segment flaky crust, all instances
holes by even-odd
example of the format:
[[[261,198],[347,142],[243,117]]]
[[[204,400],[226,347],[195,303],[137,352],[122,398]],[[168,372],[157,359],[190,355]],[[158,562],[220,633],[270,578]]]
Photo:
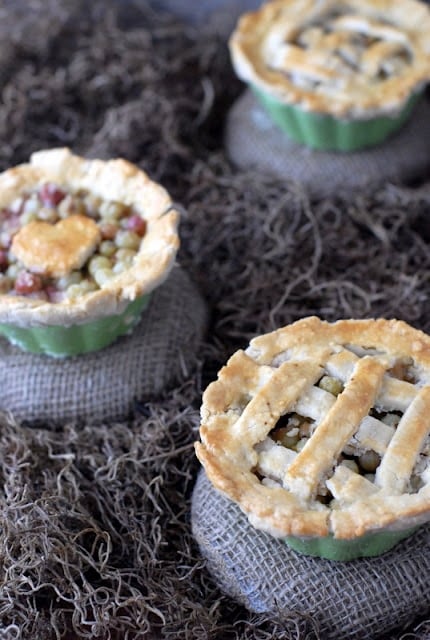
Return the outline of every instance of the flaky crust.
[[[377,25],[378,32],[387,37],[382,46],[375,50],[375,54],[383,56],[400,43],[408,53],[410,61],[400,74],[379,78],[366,76],[376,59],[366,60],[366,67],[351,74],[343,75],[337,69],[331,68],[323,58],[317,43],[313,52],[296,48],[286,51],[288,72],[283,73],[275,62],[279,53],[279,47],[293,41],[299,31],[340,5],[334,0],[271,0],[256,11],[247,13],[242,16],[230,40],[230,49],[235,70],[240,78],[262,90],[283,103],[296,105],[305,110],[347,119],[369,118],[379,115],[394,115],[401,110],[412,93],[419,91],[430,78],[430,11],[427,6],[417,0],[348,0],[340,6],[350,8],[351,12]],[[315,80],[315,87],[304,86],[299,80],[305,76]],[[356,27],[363,34],[370,27],[361,25]]]
[[[430,337],[403,322],[395,320],[341,320],[331,325],[311,316],[269,334],[254,338],[246,350],[236,352],[205,391],[201,411],[200,442],[196,443],[196,453],[213,485],[239,505],[254,526],[280,537],[292,535],[318,537],[332,534],[335,538],[352,539],[371,531],[407,529],[430,519],[430,463],[423,477],[427,480],[417,492],[409,491],[409,478],[425,444],[430,442]],[[282,482],[266,484],[256,472],[262,461],[269,434],[281,415],[297,409],[299,402],[307,402],[317,382],[330,366],[345,371],[345,387],[341,394],[322,410],[315,432],[306,445],[289,463],[281,474]],[[358,427],[373,406],[387,406],[404,413],[392,439],[371,446],[383,456],[373,483],[336,462],[343,446],[357,436]],[[416,380],[413,384],[390,374],[398,362],[411,362]],[[322,504],[315,498],[320,481],[325,481],[337,499],[335,506]],[[369,350],[360,357],[350,350],[351,345]]]
[[[86,216],[74,214],[62,220],[53,225],[39,220],[31,222],[24,226],[14,235],[11,247],[11,251],[14,255],[26,268],[35,273],[40,273],[53,277],[62,277],[82,267],[98,245],[101,239],[101,233],[95,221]]]
[[[85,159],[73,154],[66,148],[38,151],[30,157],[30,163],[17,166],[0,174],[0,208],[6,207],[26,188],[35,187],[46,182],[54,182],[74,190],[85,189],[102,198],[132,205],[147,222],[147,229],[139,251],[131,268],[114,277],[97,291],[86,294],[75,300],[68,300],[58,303],[51,303],[22,296],[0,295],[0,322],[24,327],[54,325],[66,326],[83,323],[122,312],[130,302],[142,295],[150,292],[165,280],[172,268],[179,245],[178,232],[179,212],[175,209],[167,192],[159,185],[155,183],[139,168],[123,159],[117,159],[105,161]]]

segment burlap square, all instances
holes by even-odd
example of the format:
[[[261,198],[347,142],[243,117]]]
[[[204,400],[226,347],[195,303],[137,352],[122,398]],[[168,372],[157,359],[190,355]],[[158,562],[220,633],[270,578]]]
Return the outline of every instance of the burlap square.
[[[365,558],[343,563],[301,555],[291,550],[280,541],[253,528],[246,517],[237,506],[214,489],[202,471],[197,479],[192,500],[192,529],[208,567],[220,588],[227,594],[254,612],[272,614],[274,618],[310,616],[318,625],[320,637],[329,640],[349,639],[372,640],[393,629],[400,627],[429,610],[430,566],[430,525],[423,526],[413,535],[382,556],[375,558]]]
[[[100,351],[71,358],[55,358],[27,353],[11,345],[4,339],[0,339],[0,378],[2,382],[0,409],[10,411],[17,420],[47,420],[59,423],[67,421],[84,420],[94,422],[110,421],[127,417],[135,403],[155,396],[165,391],[167,387],[184,379],[196,362],[201,341],[206,326],[207,314],[205,303],[185,272],[178,267],[173,269],[167,281],[153,292],[148,306],[144,311],[140,322],[131,335],[122,337],[109,347]]]
[[[407,183],[426,174],[430,168],[430,102],[424,99],[418,104],[410,119],[401,130],[379,146],[355,152],[329,152],[317,151],[291,141],[272,121],[250,90],[246,90],[231,107],[226,119],[224,142],[228,157],[237,168],[244,170],[255,168],[284,179],[302,183],[314,197],[329,197],[341,192],[371,188],[388,182]]]

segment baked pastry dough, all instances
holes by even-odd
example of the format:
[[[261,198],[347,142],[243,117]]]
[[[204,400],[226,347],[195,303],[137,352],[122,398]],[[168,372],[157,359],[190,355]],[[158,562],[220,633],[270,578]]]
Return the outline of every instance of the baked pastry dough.
[[[332,324],[310,317],[268,334],[255,338],[246,350],[236,352],[204,393],[201,412],[200,443],[196,443],[196,452],[214,486],[235,501],[248,516],[253,525],[278,537],[295,536],[323,537],[332,536],[336,539],[354,539],[370,532],[405,530],[430,519],[430,337],[398,320],[342,320]]]
[[[93,253],[101,240],[101,233],[95,221],[83,215],[71,215],[55,224],[50,224],[43,221],[33,221],[21,228],[13,237],[11,251],[25,267],[32,272],[54,277],[61,277],[67,275],[74,270],[79,270]]]
[[[121,314],[132,301],[151,291],[165,280],[173,264],[179,244],[177,229],[179,214],[175,209],[167,192],[136,166],[122,159],[105,161],[83,159],[64,148],[36,152],[31,156],[30,163],[17,166],[0,174],[0,263],[1,270],[0,323],[21,327],[80,325],[91,320]],[[58,278],[81,278],[80,269],[92,286],[81,287],[78,295],[58,296]],[[110,264],[106,253],[116,251],[113,269],[103,269],[94,283],[91,260]],[[22,267],[27,270],[12,279],[16,289],[8,290],[5,282],[11,279],[8,274]],[[82,204],[84,200],[94,204],[85,208]],[[100,217],[97,206],[107,214]],[[134,242],[133,249],[128,248],[130,239]],[[44,278],[42,292],[38,284]],[[29,222],[24,218],[30,211]],[[123,260],[116,259],[122,253]],[[10,265],[9,260],[18,260]],[[38,210],[33,213],[32,205]]]
[[[331,0],[274,0],[263,5],[259,10],[243,15],[230,40],[230,47],[234,66],[240,78],[285,103],[297,105],[305,110],[347,119],[367,118],[400,111],[412,94],[418,92],[430,77],[430,11],[426,5],[416,0],[347,0],[341,3]]]

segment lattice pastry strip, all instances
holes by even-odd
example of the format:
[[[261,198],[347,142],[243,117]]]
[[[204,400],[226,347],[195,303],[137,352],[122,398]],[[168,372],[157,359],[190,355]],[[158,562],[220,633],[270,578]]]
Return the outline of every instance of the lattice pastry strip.
[[[395,428],[367,414],[360,423],[357,430],[352,437],[345,449],[349,449],[353,453],[359,450],[371,450],[383,457],[395,431]],[[270,475],[282,484],[285,472],[298,454],[285,447],[275,444],[271,438],[266,438],[261,445],[257,445],[256,449],[259,453],[259,472]],[[316,386],[310,386],[293,406],[294,411],[313,420],[313,425],[317,426],[336,402],[336,398],[330,393]],[[271,469],[272,473],[268,474],[267,469]],[[283,468],[284,474],[278,470]],[[278,471],[273,473],[275,466]]]
[[[404,380],[400,380],[386,375],[383,380],[382,385],[378,394],[375,404],[382,409],[387,409],[405,411],[415,397],[417,391],[414,385]],[[328,360],[325,365],[328,373],[344,382],[350,377],[355,364],[360,358],[351,351],[344,349],[334,354]],[[389,361],[385,355],[376,354],[375,357],[383,358],[382,361],[387,363],[387,368],[394,364],[393,360]]]
[[[332,82],[336,77],[336,71],[327,66],[330,59],[329,55],[323,55],[323,52],[315,53],[306,53],[301,48],[290,45],[283,45],[278,51],[271,56],[270,64],[272,68],[282,71],[284,73],[290,73],[305,76],[315,81],[326,82]]]
[[[350,440],[349,444],[353,451],[358,450],[371,450],[383,457],[391,440],[395,432],[395,428],[371,416],[366,416],[361,422],[357,431]]]
[[[238,351],[232,357],[229,362],[229,376],[231,380],[231,384],[221,389],[214,387],[208,389],[208,395],[211,406],[215,408],[217,414],[229,411],[233,412],[236,416],[241,414],[249,402],[258,392],[260,388],[269,381],[273,372],[272,367],[262,365],[256,362],[242,351]],[[236,389],[239,382],[241,387],[241,393],[237,394]],[[208,420],[211,416],[203,416]]]
[[[297,413],[310,418],[318,425],[332,407],[335,402],[335,397],[330,393],[316,386],[309,386],[294,404],[293,408]]]
[[[418,455],[421,450],[426,437],[430,432],[430,387],[424,387],[417,395],[402,417],[389,444],[381,463],[376,472],[375,480],[377,485],[393,494],[400,494],[406,489]]]
[[[332,469],[344,448],[357,430],[360,423],[368,414],[374,403],[385,373],[384,367],[378,362],[366,357],[356,363],[350,379],[346,384],[344,391],[339,395],[336,401],[305,446],[288,469],[284,479],[284,485],[301,498],[307,500],[314,495],[320,480]]]
[[[257,470],[265,479],[269,478],[275,481],[282,486],[282,481],[288,468],[297,456],[297,453],[290,449],[281,445],[277,444],[270,438],[266,438],[263,442],[256,445],[256,450],[258,454],[258,461]]]
[[[348,467],[341,464],[336,468],[332,477],[327,481],[327,485],[335,500],[343,506],[353,503],[359,494],[363,498],[377,493],[380,489],[364,477],[350,470]]]
[[[394,74],[397,68],[399,69],[407,64],[404,61],[402,65],[400,56],[404,53],[401,45],[397,42],[381,42],[373,45],[366,50],[361,57],[361,66],[364,75],[370,78],[374,77],[384,71],[388,74]]]
[[[274,370],[272,376],[265,386],[261,387],[258,394],[249,403],[233,427],[235,436],[255,442],[261,441],[269,430],[273,428],[280,417],[290,409],[300,394],[310,385],[314,384],[321,375],[321,369],[319,365],[308,362],[285,362],[278,368]]]
[[[386,527],[401,529],[430,518],[430,337],[398,321],[376,320],[346,320],[331,324],[312,318],[306,318],[287,327],[254,339],[246,351],[235,354],[203,395],[201,435],[202,443],[196,443],[196,451],[214,485],[237,502],[255,525],[276,535],[325,536],[331,533],[340,538],[349,538]]]
[[[355,34],[362,34],[371,39],[379,39],[383,42],[400,44],[406,47],[410,47],[410,39],[402,29],[401,24],[397,27],[393,25],[384,24],[379,21],[356,15],[345,15],[331,21],[330,27],[335,30],[349,31]]]

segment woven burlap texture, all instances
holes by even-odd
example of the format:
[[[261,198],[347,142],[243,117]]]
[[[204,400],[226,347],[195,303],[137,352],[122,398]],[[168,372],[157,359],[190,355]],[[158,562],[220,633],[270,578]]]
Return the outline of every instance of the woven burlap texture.
[[[416,533],[389,552],[377,558],[365,558],[343,563],[296,554],[280,541],[251,527],[246,517],[237,506],[214,489],[202,471],[199,475],[194,489],[192,503],[192,530],[210,571],[218,585],[226,593],[254,612],[271,612],[275,617],[310,616],[318,623],[321,637],[325,640],[355,639],[360,640],[372,640],[394,628],[399,627],[426,611],[430,586],[430,526],[421,527]]]
[[[224,142],[227,154],[234,165],[241,170],[256,168],[275,176],[301,183],[316,197],[327,197],[335,195],[340,191],[355,190],[377,186],[386,182],[407,183],[425,174],[430,167],[430,103],[423,99],[414,111],[411,118],[400,131],[379,146],[356,152],[328,152],[316,151],[291,141],[272,121],[251,91],[246,90],[231,107],[226,119]]]
[[[158,395],[170,385],[181,381],[190,371],[196,361],[207,318],[206,306],[197,289],[183,270],[176,266],[163,286],[154,291],[139,323],[132,334],[121,338],[104,350],[71,358],[60,359],[26,353],[11,345],[4,339],[0,339],[0,376],[2,383],[0,409],[10,411],[17,420],[47,420],[59,423],[67,421],[84,420],[96,423],[125,418],[129,414],[136,402]]]

